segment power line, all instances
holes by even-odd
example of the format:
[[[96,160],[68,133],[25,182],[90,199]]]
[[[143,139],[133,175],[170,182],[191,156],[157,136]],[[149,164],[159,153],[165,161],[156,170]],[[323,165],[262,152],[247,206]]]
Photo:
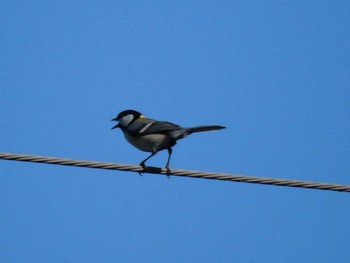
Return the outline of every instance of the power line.
[[[273,178],[249,176],[233,174],[216,173],[197,171],[187,170],[171,169],[171,176],[178,176],[198,178],[240,182],[260,184],[304,188],[333,191],[346,192],[350,192],[350,185],[333,184],[327,183],[304,181]],[[102,169],[126,171],[142,173],[162,174],[167,176],[167,170],[163,168],[151,167],[147,167],[145,171],[141,166],[135,165],[130,165],[115,163],[100,162],[62,158],[29,155],[8,153],[0,153],[0,159],[17,161],[41,163],[81,167]]]

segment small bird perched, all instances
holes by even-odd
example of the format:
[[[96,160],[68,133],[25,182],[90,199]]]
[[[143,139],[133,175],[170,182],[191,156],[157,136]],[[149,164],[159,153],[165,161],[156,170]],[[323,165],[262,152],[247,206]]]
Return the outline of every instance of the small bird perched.
[[[152,157],[159,151],[167,149],[168,151],[168,157],[166,165],[167,173],[170,174],[169,164],[172,151],[172,147],[176,144],[177,140],[181,139],[193,133],[207,131],[224,129],[225,127],[217,125],[201,126],[186,128],[180,126],[166,121],[159,121],[144,117],[141,113],[134,110],[126,110],[119,113],[116,118],[112,119],[112,121],[118,121],[118,124],[112,127],[112,129],[116,128],[120,128],[124,134],[125,137],[128,142],[140,150],[152,153],[139,164],[145,169],[145,162]]]

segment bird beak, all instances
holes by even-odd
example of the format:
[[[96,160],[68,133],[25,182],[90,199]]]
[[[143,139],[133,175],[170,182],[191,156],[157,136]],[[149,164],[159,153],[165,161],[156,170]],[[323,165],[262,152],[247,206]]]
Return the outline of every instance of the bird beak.
[[[111,129],[119,128],[120,127],[119,124],[118,122],[118,124],[112,127]]]
[[[120,127],[119,124],[118,122],[118,124],[112,127],[111,129],[119,128]],[[115,118],[110,121],[117,121],[117,118]]]

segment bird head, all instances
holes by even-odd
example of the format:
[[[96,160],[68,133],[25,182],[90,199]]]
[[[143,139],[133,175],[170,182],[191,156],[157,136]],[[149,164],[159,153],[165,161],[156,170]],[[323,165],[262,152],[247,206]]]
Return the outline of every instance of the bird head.
[[[120,128],[123,130],[129,126],[132,122],[138,119],[143,117],[143,115],[141,113],[134,110],[126,110],[121,112],[113,119],[110,121],[118,121],[118,124],[112,127],[112,129],[116,128]]]

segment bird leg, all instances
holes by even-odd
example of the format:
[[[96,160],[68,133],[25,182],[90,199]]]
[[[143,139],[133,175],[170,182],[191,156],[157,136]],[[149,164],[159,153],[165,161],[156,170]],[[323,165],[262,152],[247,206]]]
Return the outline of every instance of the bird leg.
[[[167,150],[168,150],[168,157],[166,165],[165,169],[166,168],[167,170],[167,176],[169,176],[171,172],[170,169],[169,165],[172,152],[172,148],[169,147]]]
[[[152,151],[151,155],[150,155],[139,164],[145,171],[146,167],[145,162],[155,155],[157,152],[158,151]],[[141,174],[143,173],[139,172],[140,175],[143,175]]]

